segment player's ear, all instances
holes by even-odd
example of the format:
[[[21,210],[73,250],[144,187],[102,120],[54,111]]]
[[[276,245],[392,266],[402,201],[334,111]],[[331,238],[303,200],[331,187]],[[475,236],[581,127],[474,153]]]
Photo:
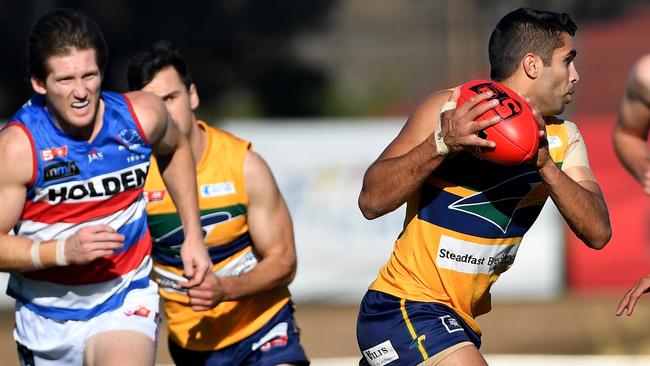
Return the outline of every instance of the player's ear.
[[[524,71],[529,78],[534,79],[538,78],[541,72],[541,66],[542,68],[541,60],[538,56],[532,53],[526,53],[522,59],[522,67]]]
[[[45,95],[46,93],[45,82],[32,75],[30,78],[31,83],[33,90],[37,93],[41,95]]]
[[[198,109],[200,102],[200,101],[195,83],[191,83],[189,89],[189,93],[191,110],[194,111]]]

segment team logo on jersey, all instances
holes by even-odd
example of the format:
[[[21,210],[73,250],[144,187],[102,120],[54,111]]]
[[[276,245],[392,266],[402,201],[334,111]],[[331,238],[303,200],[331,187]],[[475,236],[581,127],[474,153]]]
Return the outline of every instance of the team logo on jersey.
[[[95,149],[93,149],[87,154],[88,158],[88,162],[91,163],[96,160],[103,160],[104,157],[103,156],[102,152]]]
[[[78,167],[75,162],[69,161],[65,161],[45,166],[43,172],[44,177],[44,181],[47,182],[62,179],[73,176],[79,175],[80,171]]]
[[[460,199],[449,205],[449,209],[460,211],[480,218],[496,226],[505,234],[511,221],[516,211],[523,207],[534,204],[541,204],[534,197],[530,200],[524,200],[537,186],[541,184],[539,176],[536,172],[528,172],[509,179],[483,191]]]
[[[67,155],[68,150],[67,145],[63,145],[65,146],[44,149],[40,151],[41,155],[41,159],[46,162],[50,161],[57,157],[65,158]]]
[[[422,342],[426,340],[426,336],[427,335],[423,334],[414,339],[412,343],[410,344],[409,349],[416,349],[422,346]]]
[[[211,233],[215,226],[223,222],[230,220],[232,217],[231,213],[226,211],[220,211],[200,216],[200,219],[202,228],[203,236],[206,237]],[[181,245],[184,240],[184,232],[182,226],[179,226],[156,239],[155,242],[163,242],[169,245]]]
[[[117,142],[121,145],[117,148],[120,150],[128,149],[129,151],[133,151],[138,149],[144,143],[138,131],[131,129],[122,129],[116,137]]]
[[[165,196],[166,192],[166,190],[145,190],[144,193],[145,200],[148,202],[158,202],[163,200]]]
[[[463,329],[461,325],[459,324],[458,320],[454,318],[449,315],[445,315],[440,317],[439,318],[449,334],[458,331],[462,331]]]

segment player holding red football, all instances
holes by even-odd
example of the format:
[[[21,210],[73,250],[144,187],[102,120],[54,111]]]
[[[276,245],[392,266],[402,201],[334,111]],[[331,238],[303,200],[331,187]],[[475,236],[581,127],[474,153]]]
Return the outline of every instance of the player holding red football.
[[[477,148],[495,148],[495,143],[480,137],[477,133],[499,122],[499,117],[476,121],[484,112],[499,105],[499,98],[480,103],[492,97],[492,92],[481,93],[456,108],[460,91],[441,91],[430,96],[411,116],[402,130],[366,172],[358,203],[366,219],[373,219],[392,211],[407,201],[407,212],[403,231],[399,235],[390,259],[382,269],[362,301],[357,326],[357,336],[364,365],[487,365],[479,351],[481,332],[474,318],[489,311],[491,307],[489,289],[494,282],[513,262],[522,237],[534,222],[547,198],[551,198],[571,228],[590,248],[601,249],[610,240],[611,230],[607,208],[599,186],[591,173],[583,140],[575,124],[556,117],[570,101],[579,78],[573,60],[576,54],[572,38],[577,27],[569,15],[521,8],[508,14],[498,23],[491,36],[489,46],[492,79],[527,97],[539,126],[540,145],[532,162],[513,166],[496,164],[476,157],[471,152]]]
[[[626,168],[642,185],[645,193],[650,195],[650,171],[647,141],[650,128],[650,53],[640,58],[631,69],[624,98],[622,102],[616,126],[613,132],[613,141],[618,157]],[[650,289],[650,275],[644,277],[633,287],[627,291],[618,306],[616,314],[621,316],[627,308],[627,316],[631,315],[637,302],[641,295]]]
[[[517,165],[531,160],[536,156],[539,145],[539,125],[526,101],[518,94],[500,83],[486,80],[476,80],[463,84],[460,88],[460,96],[457,102],[457,107],[473,96],[489,91],[492,95],[488,101],[497,99],[499,104],[474,120],[478,121],[498,116],[501,121],[479,132],[478,137],[493,141],[496,146],[492,149],[476,149],[475,154],[481,158],[495,163],[509,165]]]

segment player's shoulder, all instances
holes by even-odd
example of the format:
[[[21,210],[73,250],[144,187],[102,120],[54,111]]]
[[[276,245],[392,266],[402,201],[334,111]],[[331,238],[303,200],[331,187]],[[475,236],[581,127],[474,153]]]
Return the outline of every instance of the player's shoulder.
[[[544,117],[544,120],[547,126],[562,126],[568,128],[577,128],[577,125],[572,121],[553,115],[555,116],[550,116]]]
[[[420,104],[419,109],[431,110],[435,110],[439,111],[443,104],[449,101],[453,93],[453,89],[443,89],[430,94],[424,98],[424,99]]]
[[[26,167],[32,168],[32,159],[34,155],[31,141],[27,131],[23,129],[20,125],[11,123],[0,130],[0,161],[6,172],[11,171],[15,172],[14,167],[23,170]]]
[[[130,102],[139,119],[146,118],[159,118],[165,115],[166,111],[164,104],[161,98],[151,93],[144,91],[132,91],[125,94],[125,96]]]
[[[251,142],[229,131],[223,129],[219,127],[210,125],[200,119],[198,122],[200,127],[204,129],[207,134],[213,139],[217,139],[219,142],[229,144],[241,145],[247,149],[251,144]]]
[[[545,117],[546,128],[547,132],[552,133],[557,133],[564,130],[566,134],[570,138],[579,135],[579,129],[576,123],[572,121],[561,118],[557,116],[551,116],[549,117]]]
[[[439,118],[440,112],[444,104],[450,100],[453,92],[451,89],[443,89],[430,94],[420,101],[408,120],[407,125],[421,125],[432,126],[436,124]]]
[[[650,53],[642,56],[637,60],[635,65],[637,69],[641,71],[650,72]]]
[[[31,141],[27,131],[18,124],[10,123],[0,130],[0,156],[12,160],[12,159],[27,156],[31,156]]]
[[[646,89],[650,90],[650,54],[646,54],[638,59],[632,69],[631,77],[633,81]]]
[[[256,176],[260,177],[260,174],[268,174],[270,171],[269,165],[261,155],[252,149],[250,149],[245,152],[244,169],[249,175]]]

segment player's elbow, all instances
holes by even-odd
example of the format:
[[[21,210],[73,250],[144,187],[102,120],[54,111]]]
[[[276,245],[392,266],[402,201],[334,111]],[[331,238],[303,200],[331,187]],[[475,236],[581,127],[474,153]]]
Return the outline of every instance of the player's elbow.
[[[294,261],[294,263],[291,267],[290,265],[290,269],[285,277],[285,285],[288,285],[292,283],[295,278],[297,270],[297,265]]]
[[[362,191],[359,196],[358,201],[358,205],[363,215],[366,219],[371,220],[378,218],[384,214],[380,208],[369,196],[369,194],[364,191]]]
[[[297,263],[294,256],[294,261],[288,261],[285,266],[285,271],[284,275],[281,280],[281,285],[286,286],[292,283],[295,278],[297,270]]]
[[[584,240],[587,245],[591,248],[596,250],[600,250],[604,248],[611,238],[612,234],[611,226],[606,225],[604,227],[587,240]]]
[[[297,270],[297,261],[295,249],[286,251],[280,256],[281,260],[278,267],[282,269],[279,277],[279,281],[278,285],[285,286],[290,284],[295,278]]]

